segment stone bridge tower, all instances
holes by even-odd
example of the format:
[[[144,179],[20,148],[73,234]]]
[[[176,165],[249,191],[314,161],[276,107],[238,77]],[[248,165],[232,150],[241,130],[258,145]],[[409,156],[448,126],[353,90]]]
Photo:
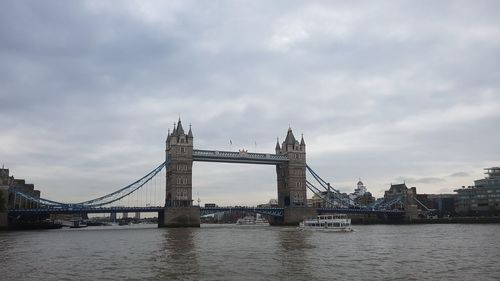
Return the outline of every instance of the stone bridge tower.
[[[166,207],[187,207],[192,206],[192,190],[193,140],[192,132],[190,127],[188,134],[185,134],[180,118],[172,133],[167,136],[166,145],[166,159],[169,163],[166,169]]]
[[[176,127],[175,124],[172,133],[169,132],[166,141],[166,159],[167,163],[166,170],[166,190],[165,211],[160,221],[159,226],[173,227],[180,226],[200,226],[200,216],[199,207],[194,207],[192,203],[192,177],[193,155],[193,134],[190,126],[188,134],[185,134],[180,118]]]
[[[305,147],[306,147],[303,136],[300,143],[295,139],[291,128],[289,128],[285,139],[280,148],[278,141],[276,145],[276,154],[281,155],[285,155],[289,159],[287,164],[276,165],[278,186],[278,205],[281,207],[303,207],[307,205],[306,190],[306,154]]]
[[[296,225],[306,217],[314,217],[316,213],[315,209],[307,207],[306,164],[306,146],[302,135],[300,143],[295,138],[291,128],[289,128],[286,137],[281,146],[278,141],[275,149],[277,155],[285,155],[288,159],[288,163],[280,164],[276,165],[278,192],[278,205],[284,208],[284,218],[276,219],[271,224],[278,225]]]

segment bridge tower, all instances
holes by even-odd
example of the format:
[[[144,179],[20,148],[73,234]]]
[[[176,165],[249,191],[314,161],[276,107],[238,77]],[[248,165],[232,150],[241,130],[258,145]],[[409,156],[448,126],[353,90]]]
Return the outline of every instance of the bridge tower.
[[[278,205],[281,207],[302,207],[306,206],[306,159],[305,144],[303,136],[300,143],[295,139],[291,128],[289,128],[285,139],[280,147],[279,143],[276,144],[276,154],[281,155],[286,155],[289,163],[276,165],[278,186]]]
[[[305,217],[315,216],[316,211],[312,208],[307,208],[306,166],[306,146],[303,135],[300,142],[296,140],[291,128],[289,128],[286,137],[281,146],[277,140],[275,151],[279,155],[285,155],[288,159],[288,163],[280,164],[276,165],[278,194],[278,205],[284,208],[284,216],[282,221],[275,221],[274,224],[279,224],[294,225],[299,223]]]
[[[172,227],[195,226],[200,226],[200,216],[199,207],[194,207],[192,203],[192,176],[193,154],[193,137],[191,125],[187,134],[184,131],[180,118],[172,133],[169,132],[166,141],[166,160],[168,164],[166,167],[166,192],[165,209],[164,213],[159,215],[160,221],[159,226]]]

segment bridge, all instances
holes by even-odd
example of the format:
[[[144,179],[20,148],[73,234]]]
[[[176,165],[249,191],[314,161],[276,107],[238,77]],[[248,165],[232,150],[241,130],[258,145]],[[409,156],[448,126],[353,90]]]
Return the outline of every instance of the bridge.
[[[10,210],[10,214],[15,215],[27,215],[25,214],[36,215],[63,214],[80,214],[101,213],[105,214],[112,213],[134,213],[138,212],[143,213],[156,213],[164,211],[164,206],[148,206],[146,207],[102,207],[94,208],[90,207],[82,208],[45,208],[23,209],[16,209]],[[260,214],[262,215],[274,217],[282,217],[284,209],[277,207],[258,207],[236,206],[230,207],[199,207],[201,216],[225,212],[240,212]],[[378,210],[366,208],[361,209],[351,208],[315,208],[318,214],[340,213],[349,214],[403,214],[404,212],[398,209],[390,210]]]
[[[135,212],[151,212],[158,213],[160,227],[200,226],[200,216],[220,212],[240,211],[257,213],[267,216],[273,225],[296,225],[305,217],[309,217],[325,213],[373,214],[381,215],[404,214],[403,198],[389,202],[381,202],[368,206],[362,206],[352,201],[348,196],[332,186],[315,172],[306,162],[306,145],[303,137],[297,141],[290,127],[282,144],[276,142],[275,153],[250,153],[244,150],[238,152],[210,150],[193,149],[193,134],[190,126],[188,133],[184,132],[180,118],[172,132],[169,130],[166,141],[165,161],[132,183],[100,197],[77,203],[66,203],[44,198],[30,186],[11,177],[0,174],[0,195],[4,192],[7,196],[0,196],[0,206],[7,206],[7,211],[2,214],[0,207],[0,227],[16,217],[62,214],[114,213]],[[276,167],[278,206],[266,207],[226,207],[206,208],[193,205],[192,190],[192,161],[272,165]],[[307,205],[307,189],[319,197],[327,208],[315,208]],[[165,169],[165,178],[160,174]]]

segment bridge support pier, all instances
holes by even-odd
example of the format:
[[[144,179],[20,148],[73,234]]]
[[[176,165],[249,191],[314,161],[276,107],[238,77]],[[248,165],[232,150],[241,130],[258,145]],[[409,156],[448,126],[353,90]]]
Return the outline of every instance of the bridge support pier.
[[[7,212],[0,212],[0,230],[3,230],[8,229],[8,216]]]
[[[8,195],[9,197],[8,191],[8,187],[6,186],[1,186],[0,189],[0,230],[3,229],[7,229],[8,227],[8,215],[7,211],[8,207]]]
[[[158,223],[158,227],[200,227],[200,208],[197,206],[191,206],[189,207],[166,207],[163,212],[159,212]]]
[[[274,226],[298,226],[300,222],[301,222],[306,218],[314,218],[317,216],[317,212],[315,208],[309,207],[296,207],[294,208],[284,208],[283,213],[283,217],[276,217],[271,220],[270,224]]]
[[[406,221],[412,221],[418,219],[419,219],[418,214],[418,208],[416,204],[405,204],[405,217]]]

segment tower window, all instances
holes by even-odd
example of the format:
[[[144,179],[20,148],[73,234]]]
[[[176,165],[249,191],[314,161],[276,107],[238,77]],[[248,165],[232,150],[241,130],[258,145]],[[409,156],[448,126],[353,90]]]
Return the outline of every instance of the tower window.
[[[177,170],[180,171],[188,171],[188,165],[184,164],[178,164],[177,166]]]

